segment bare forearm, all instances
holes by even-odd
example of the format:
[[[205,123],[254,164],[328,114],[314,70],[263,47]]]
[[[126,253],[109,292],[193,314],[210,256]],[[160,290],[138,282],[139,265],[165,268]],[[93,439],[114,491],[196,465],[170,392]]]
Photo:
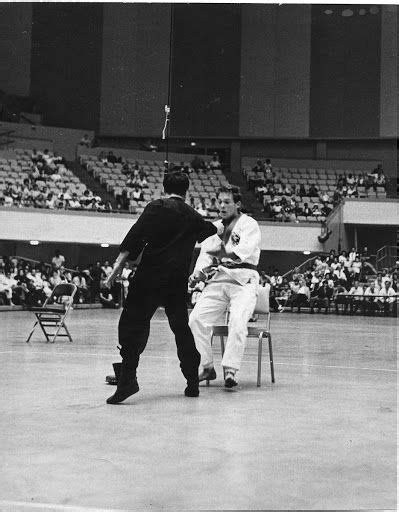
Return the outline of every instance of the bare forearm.
[[[122,251],[124,252],[120,252],[117,258],[114,263],[112,272],[109,277],[108,280],[110,281],[114,280],[117,275],[119,274],[120,270],[124,263],[127,259],[129,255],[129,251]]]

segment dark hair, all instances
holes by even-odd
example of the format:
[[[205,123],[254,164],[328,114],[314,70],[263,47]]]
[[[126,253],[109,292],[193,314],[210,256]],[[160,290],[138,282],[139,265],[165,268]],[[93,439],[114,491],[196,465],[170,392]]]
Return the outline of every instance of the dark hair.
[[[189,187],[189,179],[187,175],[179,170],[174,170],[166,173],[164,177],[163,184],[164,189],[167,194],[176,194],[184,197]]]
[[[228,194],[232,196],[234,202],[237,203],[241,201],[241,197],[240,188],[236,186],[230,185],[225,185],[221,187],[220,187],[217,194],[217,198],[222,193]]]

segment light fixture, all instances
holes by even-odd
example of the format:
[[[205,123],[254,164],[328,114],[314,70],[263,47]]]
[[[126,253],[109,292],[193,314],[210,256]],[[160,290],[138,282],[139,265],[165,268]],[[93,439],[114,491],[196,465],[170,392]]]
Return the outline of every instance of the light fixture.
[[[359,15],[363,16],[366,15],[367,12],[366,9],[363,8],[359,10]]]
[[[310,255],[311,253],[311,251],[307,250],[303,251],[303,254],[306,255]]]
[[[374,6],[370,8],[370,13],[374,15],[378,14],[379,12],[379,8],[375,6]]]
[[[101,247],[104,248],[108,248],[109,246],[109,244],[107,243],[101,243]]]
[[[28,243],[31,243],[29,244],[35,246],[39,245],[39,241],[35,240],[32,240]]]
[[[323,12],[327,15],[329,15],[333,14],[333,11],[331,9],[327,9]]]
[[[352,9],[346,9],[341,12],[343,13],[341,13],[343,17],[349,17],[353,16],[354,12]]]
[[[195,143],[194,141],[189,144],[193,147],[197,146],[196,145],[196,141]]]

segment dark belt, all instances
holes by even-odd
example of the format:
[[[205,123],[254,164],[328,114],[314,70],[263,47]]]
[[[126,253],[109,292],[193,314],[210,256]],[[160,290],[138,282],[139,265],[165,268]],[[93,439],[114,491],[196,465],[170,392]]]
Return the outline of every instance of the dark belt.
[[[258,271],[257,266],[253,264],[245,263],[239,263],[237,264],[225,262],[226,263],[221,263],[218,265],[231,269],[248,269]]]

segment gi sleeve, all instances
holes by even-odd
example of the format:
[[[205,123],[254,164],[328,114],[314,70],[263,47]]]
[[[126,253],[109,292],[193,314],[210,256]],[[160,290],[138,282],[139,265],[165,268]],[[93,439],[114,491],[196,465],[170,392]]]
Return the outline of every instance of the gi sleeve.
[[[202,242],[209,237],[217,233],[217,229],[215,225],[211,222],[207,221],[204,220],[200,214],[198,214],[197,218],[198,228],[197,241],[201,243]]]
[[[147,243],[152,232],[159,222],[159,201],[153,201],[148,203],[143,212],[136,222],[131,228],[120,245],[119,250],[120,252],[129,251],[129,259],[134,260],[139,256]]]
[[[215,255],[214,253],[221,250],[222,240],[216,235],[215,235],[208,238],[202,242],[201,247],[200,253],[195,264],[194,271],[198,271],[202,270],[207,267],[213,263],[213,259]]]
[[[240,239],[237,245],[230,249],[241,261],[244,261],[251,256],[257,251],[259,251],[260,244],[261,240],[261,234],[260,229],[257,222],[251,218],[249,218],[249,222],[240,230]]]

